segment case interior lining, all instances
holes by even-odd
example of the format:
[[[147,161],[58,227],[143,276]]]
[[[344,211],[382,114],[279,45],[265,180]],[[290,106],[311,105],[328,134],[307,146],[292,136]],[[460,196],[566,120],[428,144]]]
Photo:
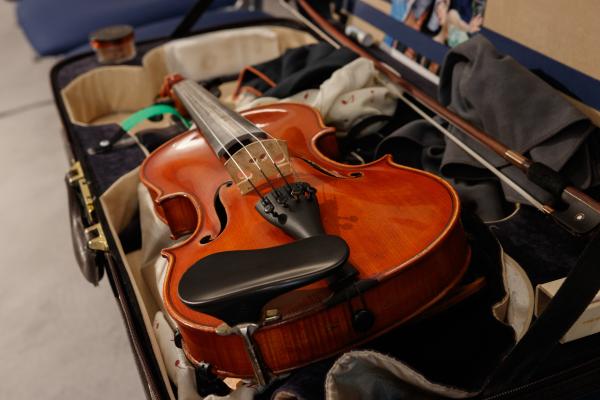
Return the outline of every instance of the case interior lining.
[[[173,73],[180,73],[189,78],[200,81],[226,75],[238,73],[244,66],[269,60],[278,57],[288,49],[314,43],[315,39],[307,33],[284,27],[250,27],[213,32],[198,36],[173,41],[153,49],[143,56],[141,66],[131,65],[104,66],[96,68],[79,75],[64,87],[61,93],[66,110],[72,123],[82,125],[96,125],[114,121],[125,114],[134,112],[152,104],[166,75]],[[230,60],[224,57],[224,52],[230,52],[233,46],[237,56]],[[235,39],[243,39],[239,44]]]

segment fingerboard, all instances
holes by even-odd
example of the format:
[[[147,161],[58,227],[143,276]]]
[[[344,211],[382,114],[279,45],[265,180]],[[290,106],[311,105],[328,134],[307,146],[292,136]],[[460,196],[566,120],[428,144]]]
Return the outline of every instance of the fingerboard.
[[[234,149],[257,140],[266,138],[266,134],[250,122],[225,106],[211,93],[196,82],[186,79],[176,84],[173,88],[175,93],[215,153],[220,157],[231,157]]]

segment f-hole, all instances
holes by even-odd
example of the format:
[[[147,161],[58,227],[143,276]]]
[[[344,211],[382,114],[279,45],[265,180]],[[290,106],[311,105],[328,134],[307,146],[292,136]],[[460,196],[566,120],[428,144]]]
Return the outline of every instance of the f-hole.
[[[211,242],[222,233],[226,226],[228,220],[226,211],[224,206],[220,198],[220,191],[224,186],[229,188],[232,184],[232,181],[227,181],[219,186],[215,192],[213,203],[214,204],[214,208],[220,223],[220,229],[217,235],[214,237],[207,235],[201,238],[199,241],[202,244],[206,244]]]

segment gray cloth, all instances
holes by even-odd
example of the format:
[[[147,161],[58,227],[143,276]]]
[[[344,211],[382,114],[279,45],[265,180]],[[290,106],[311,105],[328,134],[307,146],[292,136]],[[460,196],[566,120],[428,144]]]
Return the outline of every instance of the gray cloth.
[[[377,157],[387,154],[392,154],[395,161],[402,165],[406,165],[427,171],[438,175],[442,174],[442,163],[445,155],[446,143],[441,133],[426,120],[414,120],[397,130],[381,141],[376,150]],[[460,175],[456,177],[448,176],[442,176],[452,184],[459,194],[463,206],[475,213],[482,219],[486,221],[491,221],[503,218],[512,209],[503,200],[503,195],[501,187],[497,179],[489,171],[478,168],[465,167]]]
[[[389,366],[382,363],[373,362],[369,359],[353,358],[347,354],[343,363],[342,371],[331,372],[325,387],[335,386],[335,390],[330,389],[327,398],[339,400],[359,400],[368,399],[391,400],[425,400],[444,399],[440,395],[422,389],[396,375],[390,370],[395,366]],[[380,356],[373,352],[370,357]],[[356,353],[370,354],[364,351]],[[410,371],[414,376],[418,373]],[[389,363],[396,361],[390,359]],[[426,380],[419,376],[420,380]]]
[[[439,98],[442,104],[512,149],[527,155],[535,161],[541,162],[556,170],[568,173],[567,178],[584,189],[599,183],[593,155],[599,151],[585,140],[595,128],[589,119],[555,90],[510,57],[500,54],[484,36],[478,35],[449,52],[442,67],[439,91]],[[549,194],[529,182],[518,170],[503,159],[460,132],[458,136],[478,152],[540,200],[550,201]],[[465,167],[482,168],[477,162],[452,143],[448,142],[444,154],[442,174],[456,177],[467,172]],[[508,187],[502,185],[507,200],[514,202],[522,199]]]
[[[439,95],[442,104],[512,149],[525,154],[535,161],[541,162],[560,172],[575,185],[585,189],[600,183],[599,173],[600,147],[597,129],[587,117],[569,103],[562,95],[508,56],[500,55],[490,42],[480,34],[449,51],[442,68]],[[498,182],[495,176],[424,120],[418,120],[403,126],[380,143],[376,154],[392,153],[396,161],[441,175],[455,186],[464,204],[485,220],[501,219],[510,208],[505,201],[513,203],[524,201],[519,195],[507,186]],[[551,195],[528,180],[523,173],[503,159],[454,127],[449,127],[453,133],[536,198],[545,203],[552,203]]]

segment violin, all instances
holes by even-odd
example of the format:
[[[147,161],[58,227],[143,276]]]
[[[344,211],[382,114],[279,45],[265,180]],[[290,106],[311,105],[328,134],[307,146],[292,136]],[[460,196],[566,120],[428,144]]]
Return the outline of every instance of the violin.
[[[225,107],[209,92],[195,82],[176,76],[167,79],[162,91],[190,116],[196,126],[154,150],[141,166],[140,177],[152,197],[158,217],[168,225],[173,237],[182,239],[176,245],[161,252],[168,262],[163,291],[164,306],[179,328],[184,352],[194,365],[207,364],[219,376],[254,378],[262,385],[275,376],[355,347],[400,325],[429,309],[460,282],[472,255],[460,220],[460,206],[457,194],[449,184],[432,174],[395,164],[389,155],[366,165],[347,165],[337,162],[335,130],[325,126],[318,112],[303,104],[284,103],[262,106],[238,114]]]

